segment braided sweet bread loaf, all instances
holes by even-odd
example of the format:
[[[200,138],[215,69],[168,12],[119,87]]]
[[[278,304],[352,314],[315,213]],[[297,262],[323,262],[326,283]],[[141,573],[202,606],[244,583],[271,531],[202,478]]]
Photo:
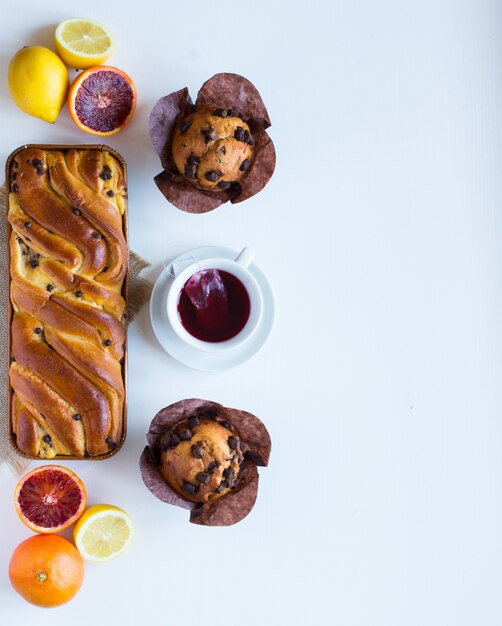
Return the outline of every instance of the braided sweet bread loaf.
[[[104,149],[71,149],[66,152],[29,147],[16,154],[11,166],[8,220],[12,228],[10,244],[11,299],[12,303],[10,380],[13,391],[11,402],[12,431],[18,448],[29,456],[50,459],[57,455],[86,456],[94,457],[108,453],[120,444],[123,434],[124,388],[122,368],[125,334],[125,303],[121,294],[128,267],[128,254],[123,225],[127,194],[124,171],[117,159]]]

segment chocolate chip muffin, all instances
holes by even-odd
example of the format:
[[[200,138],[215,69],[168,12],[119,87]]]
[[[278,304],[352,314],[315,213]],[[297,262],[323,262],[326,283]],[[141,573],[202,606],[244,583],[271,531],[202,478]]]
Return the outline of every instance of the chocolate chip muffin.
[[[178,171],[194,185],[205,190],[226,190],[240,181],[252,165],[254,140],[249,126],[245,117],[234,109],[210,108],[200,108],[184,118],[176,125],[172,140],[172,155]]]
[[[244,458],[238,434],[228,421],[215,417],[209,419],[193,416],[176,425],[173,430],[164,434],[161,441],[161,460],[160,473],[169,486],[187,500],[201,503],[216,499],[226,494],[238,483],[240,466]]]

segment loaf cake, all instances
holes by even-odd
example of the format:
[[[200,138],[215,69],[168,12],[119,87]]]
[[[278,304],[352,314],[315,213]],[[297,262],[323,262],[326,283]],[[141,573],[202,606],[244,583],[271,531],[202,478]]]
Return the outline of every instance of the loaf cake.
[[[11,163],[8,220],[12,228],[10,243],[10,293],[12,305],[10,382],[13,391],[11,399],[11,425],[17,448],[27,456],[50,459],[56,456],[95,457],[109,453],[120,445],[123,437],[124,393],[123,366],[125,343],[125,302],[122,294],[128,266],[128,253],[124,230],[124,217],[127,201],[125,173],[117,159],[105,149],[47,150],[29,146],[16,154]]]
[[[244,459],[244,455],[240,447],[240,438],[231,424],[223,418],[205,419],[193,416],[176,425],[174,429],[164,434],[161,443],[161,460],[160,473],[173,490],[186,499],[195,502],[205,502],[216,499],[228,493],[238,482],[240,466]]]

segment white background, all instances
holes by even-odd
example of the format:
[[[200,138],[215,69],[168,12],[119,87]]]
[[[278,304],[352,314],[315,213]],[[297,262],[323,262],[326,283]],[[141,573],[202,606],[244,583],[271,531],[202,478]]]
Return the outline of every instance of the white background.
[[[23,44],[51,45],[53,29],[61,19],[83,14],[104,21],[116,35],[117,49],[110,62],[132,75],[140,95],[132,125],[108,141],[129,162],[130,246],[153,264],[147,275],[153,281],[169,251],[207,244],[253,247],[276,292],[278,311],[274,332],[264,350],[240,368],[220,374],[197,373],[177,364],[156,344],[145,308],[130,329],[129,430],[126,446],[112,461],[70,463],[86,483],[90,503],[109,502],[125,508],[136,522],[137,534],[130,550],[112,563],[87,566],[85,584],[74,602],[49,612],[27,605],[10,587],[6,569],[13,549],[31,533],[18,520],[11,500],[16,478],[0,467],[0,620],[2,624],[51,625],[100,623],[227,624],[274,626],[333,624],[344,626],[492,626],[502,622],[502,279],[502,2],[494,0],[396,0],[191,2],[37,1],[4,4],[0,48],[0,161],[23,142],[92,143],[94,138],[76,129],[65,110],[53,127],[22,114],[9,99],[6,81],[8,60]],[[276,173],[264,191],[244,203],[197,217],[179,212],[160,195],[152,179],[161,169],[147,132],[148,115],[157,98],[188,85],[194,96],[204,80],[221,70],[242,73],[256,84],[268,107],[278,159]],[[254,412],[267,424],[273,440],[270,468],[262,469],[258,502],[248,518],[232,528],[207,528],[189,524],[186,511],[160,503],[144,487],[137,467],[150,420],[161,407],[186,397],[201,397]]]

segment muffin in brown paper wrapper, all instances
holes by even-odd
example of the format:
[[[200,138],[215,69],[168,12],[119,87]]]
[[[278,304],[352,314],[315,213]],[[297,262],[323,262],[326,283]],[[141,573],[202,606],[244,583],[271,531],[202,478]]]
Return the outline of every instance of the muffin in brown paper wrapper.
[[[271,124],[267,110],[257,89],[251,82],[242,76],[232,73],[220,73],[207,80],[200,89],[194,105],[186,88],[172,93],[158,100],[152,110],[149,123],[150,137],[164,169],[154,180],[165,197],[179,209],[191,213],[204,213],[212,210],[226,202],[238,203],[255,195],[266,185],[274,172],[276,159],[274,145],[266,130]],[[233,108],[245,116],[254,140],[254,148],[252,164],[244,177],[226,190],[203,190],[196,187],[184,176],[180,174],[174,163],[171,152],[171,141],[176,124],[192,112],[203,107]]]
[[[240,521],[253,509],[257,496],[259,476],[256,465],[267,467],[271,449],[271,442],[269,434],[263,423],[254,415],[245,411],[225,407],[215,402],[198,399],[186,399],[160,410],[152,421],[146,437],[148,442],[140,458],[140,468],[143,481],[152,494],[164,502],[190,510],[190,522],[210,526],[228,526]],[[219,498],[202,503],[193,502],[185,499],[173,490],[165,481],[160,472],[161,440],[164,434],[183,421],[194,415],[206,419],[219,418],[228,421],[239,435],[244,459],[239,472],[239,480],[236,486],[228,493]]]

